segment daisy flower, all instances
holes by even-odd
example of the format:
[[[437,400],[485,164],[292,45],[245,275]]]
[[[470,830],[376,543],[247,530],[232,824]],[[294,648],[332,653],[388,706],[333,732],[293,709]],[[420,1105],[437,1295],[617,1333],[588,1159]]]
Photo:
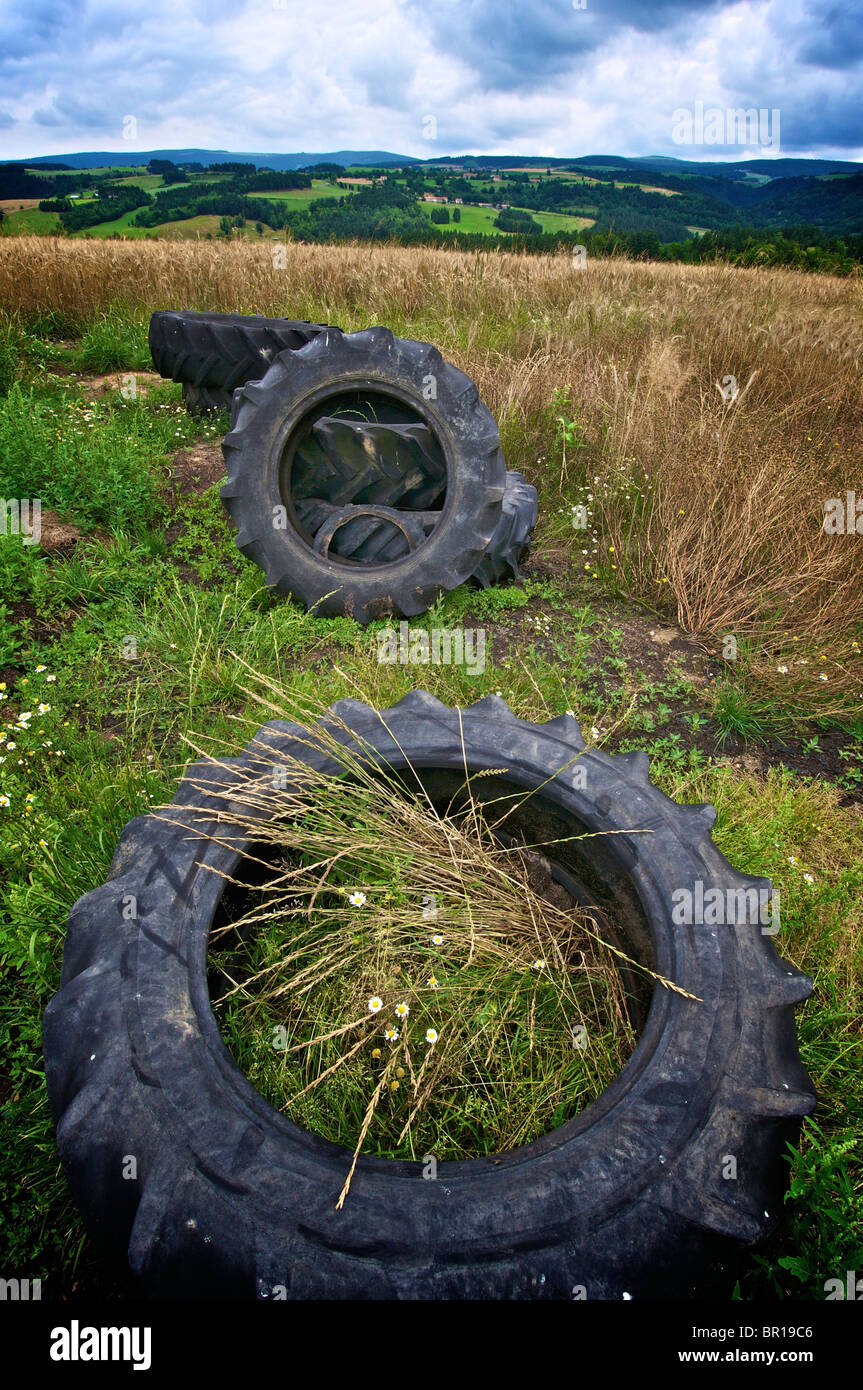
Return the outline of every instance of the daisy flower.
[[[46,665],[42,664],[43,665],[37,665],[35,669],[36,673],[41,673],[47,669]]]
[[[10,800],[7,796],[3,795],[0,798],[0,807],[8,808],[11,805]]]
[[[426,1032],[425,1039],[428,1044],[433,1044],[437,1042],[439,1036],[436,1030],[430,1027]]]
[[[428,986],[433,989],[437,989],[439,986],[439,982],[436,977],[433,975],[428,978]]]
[[[810,884],[814,883],[814,876],[808,873],[805,873],[803,876],[805,881]]]
[[[49,674],[46,678],[46,682],[55,682],[57,678],[55,674]]]
[[[349,895],[348,902],[355,907],[360,907],[364,906],[367,900],[365,894],[359,891],[355,891]]]
[[[438,946],[442,944],[444,939],[441,934],[437,934],[432,937],[432,943]]]
[[[793,865],[797,865],[798,861],[796,857],[792,856],[789,856],[788,859],[789,864]]]
[[[409,1006],[406,1002],[400,1002],[395,1007],[395,1012],[398,1017],[403,1019],[407,1017],[410,1011]]]
[[[388,1026],[384,1031],[384,1036],[388,1041],[393,1042],[397,1041],[399,1034],[398,1029],[392,1026]]]
[[[368,1000],[368,1008],[371,1013],[378,1013],[383,1006],[383,1000],[378,996],[374,996]]]
[[[543,959],[539,959],[535,961],[532,968],[536,970],[541,971],[546,968],[546,963]]]

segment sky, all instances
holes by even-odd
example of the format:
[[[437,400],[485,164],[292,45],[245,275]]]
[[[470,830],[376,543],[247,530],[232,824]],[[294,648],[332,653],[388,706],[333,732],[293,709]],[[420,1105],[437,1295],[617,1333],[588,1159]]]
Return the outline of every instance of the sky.
[[[426,158],[447,154],[628,155],[664,154],[690,159],[793,156],[863,159],[863,0],[528,0],[140,0],[0,0],[0,160],[77,151],[195,147],[263,152],[381,149]],[[725,114],[741,107],[764,111],[759,133],[738,131]]]

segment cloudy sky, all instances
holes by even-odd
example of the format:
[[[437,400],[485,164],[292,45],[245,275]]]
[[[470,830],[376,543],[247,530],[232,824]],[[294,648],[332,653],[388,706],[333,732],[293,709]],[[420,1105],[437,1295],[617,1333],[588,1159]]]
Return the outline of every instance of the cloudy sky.
[[[0,159],[74,151],[196,147],[269,152],[383,149],[424,157],[459,153],[590,154],[670,154],[693,159],[772,153],[739,145],[684,146],[674,140],[675,111],[753,107],[780,111],[781,154],[863,158],[863,7],[858,0],[496,0],[116,0],[0,0]]]

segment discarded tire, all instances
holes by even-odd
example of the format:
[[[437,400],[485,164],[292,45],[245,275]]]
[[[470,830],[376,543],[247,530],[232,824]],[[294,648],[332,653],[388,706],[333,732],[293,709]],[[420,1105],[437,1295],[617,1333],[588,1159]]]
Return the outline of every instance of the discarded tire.
[[[471,577],[484,587],[505,582],[517,582],[520,578],[519,563],[528,551],[532,532],[537,520],[538,508],[536,489],[518,472],[510,471],[507,475],[506,488],[503,500],[501,517],[485,555]]]
[[[233,392],[225,389],[202,386],[198,387],[183,383],[182,392],[184,404],[191,415],[199,417],[217,417],[224,413],[230,414],[232,406]]]
[[[259,382],[248,382],[234,397],[232,429],[222,442],[229,476],[221,494],[237,525],[236,545],[265,571],[267,584],[323,614],[348,614],[362,623],[391,614],[411,616],[427,610],[439,595],[466,581],[482,560],[501,520],[506,473],[497,427],[469,377],[447,362],[432,345],[396,338],[389,329],[379,327],[348,335],[328,328],[299,350],[281,354]],[[385,542],[397,541],[395,558],[351,549],[350,529],[360,520],[364,546],[383,522]],[[364,509],[344,516],[325,550],[316,543],[325,517],[313,503]],[[368,508],[390,508],[390,515],[374,515]]]
[[[813,1088],[798,1056],[792,1007],[810,993],[811,981],[782,961],[760,926],[674,926],[671,901],[686,887],[729,895],[770,885],[735,872],[711,842],[712,807],[676,805],[649,782],[647,755],[585,750],[576,722],[565,715],[541,726],[520,721],[497,696],[458,712],[417,691],[381,714],[352,699],[333,706],[351,750],[420,780],[435,804],[446,805],[469,771],[507,767],[506,776],[473,780],[474,794],[495,797],[526,787],[534,794],[509,805],[506,832],[556,844],[555,876],[577,899],[614,915],[625,949],[699,999],[656,987],[636,1050],[606,1092],[571,1121],[528,1146],[489,1158],[439,1164],[436,1181],[423,1181],[423,1164],[360,1157],[345,1207],[334,1210],[349,1164],[348,1151],[296,1126],[264,1102],[228,1055],[209,1005],[206,975],[207,937],[226,876],[234,873],[242,845],[218,828],[225,795],[254,779],[258,804],[281,754],[330,769],[329,757],[297,725],[268,723],[240,757],[190,767],[165,818],[138,816],[123,831],[107,882],[78,901],[70,916],[60,989],[45,1011],[43,1036],[48,1088],[62,1163],[95,1244],[140,1293],[170,1298],[547,1299],[675,1298],[729,1293],[742,1250],[776,1225],[786,1179],[784,1148],[814,1104]]]
[[[298,515],[305,529],[313,535],[316,550],[328,524],[338,515],[343,530],[338,540],[338,552],[342,557],[367,562],[388,563],[409,552],[411,545],[403,530],[404,522],[417,518],[428,535],[437,519],[434,512],[416,513],[395,511],[392,516],[375,517],[366,506],[341,506],[310,497],[296,502]],[[483,587],[503,582],[520,580],[519,563],[529,547],[530,537],[537,518],[537,491],[519,472],[507,471],[502,507],[502,514],[485,554],[471,577]]]
[[[326,326],[308,322],[258,316],[185,311],[160,311],[152,314],[149,330],[149,345],[156,370],[164,377],[198,388],[209,387],[229,392],[249,380],[259,378],[280,352],[299,348],[323,331]]]

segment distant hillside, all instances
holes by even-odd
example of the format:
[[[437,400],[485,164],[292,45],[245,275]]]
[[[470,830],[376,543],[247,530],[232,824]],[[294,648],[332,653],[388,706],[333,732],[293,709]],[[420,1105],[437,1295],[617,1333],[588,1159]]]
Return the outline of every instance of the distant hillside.
[[[384,151],[343,150],[324,153],[301,152],[284,154],[268,153],[238,153],[225,150],[186,149],[136,150],[126,148],[120,150],[56,154],[19,160],[14,162],[31,167],[52,165],[56,168],[59,162],[77,170],[126,165],[146,165],[153,159],[165,159],[177,164],[200,163],[206,166],[215,163],[232,162],[247,162],[258,167],[265,166],[278,171],[295,170],[307,165],[328,162],[349,166],[354,165],[406,165],[419,162],[412,157]]]

